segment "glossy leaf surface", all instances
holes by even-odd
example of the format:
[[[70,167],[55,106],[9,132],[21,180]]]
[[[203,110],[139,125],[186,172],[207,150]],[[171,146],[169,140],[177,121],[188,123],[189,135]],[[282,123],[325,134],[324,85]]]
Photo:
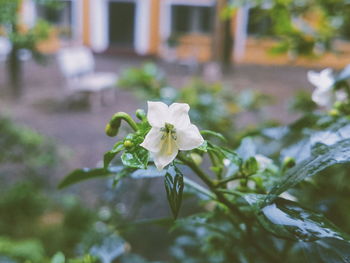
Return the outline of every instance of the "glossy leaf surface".
[[[267,198],[267,201],[271,201],[279,195],[290,188],[306,178],[314,175],[328,167],[337,164],[343,163],[350,162],[350,139],[346,139],[348,140],[343,140],[331,146],[327,146],[323,144],[319,144],[314,147],[312,152],[312,156],[308,158],[294,167],[290,169],[279,183],[272,189]]]
[[[121,159],[124,165],[130,167],[135,168],[146,169],[147,167],[148,162],[149,158],[149,152],[144,148],[140,146],[138,146],[134,148],[133,147],[132,151],[126,151],[122,154]]]
[[[179,169],[174,165],[170,165],[168,169],[164,179],[165,187],[169,204],[175,219],[177,218],[182,201],[182,197],[184,186],[184,180],[183,175]]]
[[[312,242],[323,239],[328,238],[340,240],[349,245],[349,237],[347,234],[343,233],[332,223],[321,214],[312,211],[304,208],[295,202],[281,198],[277,198],[271,203],[262,207],[264,195],[256,195],[252,194],[245,197],[249,204],[253,206],[257,212],[258,221],[264,226],[264,228],[268,231],[279,237],[297,241]]]
[[[108,167],[110,163],[118,153],[124,149],[124,146],[122,142],[117,142],[112,149],[104,154],[104,158],[103,160],[104,164],[104,168],[108,168]]]

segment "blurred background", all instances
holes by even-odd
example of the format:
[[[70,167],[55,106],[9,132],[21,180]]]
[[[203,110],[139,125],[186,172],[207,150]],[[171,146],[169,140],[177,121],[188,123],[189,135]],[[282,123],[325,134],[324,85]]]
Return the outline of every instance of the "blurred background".
[[[104,127],[115,112],[122,111],[132,114],[139,108],[145,109],[147,100],[161,100],[168,103],[175,101],[186,102],[191,105],[193,122],[202,128],[215,129],[230,138],[230,147],[236,147],[244,129],[250,131],[272,123],[288,124],[299,116],[297,111],[289,111],[293,106],[292,97],[297,94],[301,100],[314,89],[307,79],[307,70],[330,67],[339,70],[350,62],[350,5],[346,0],[251,1],[202,0],[0,0],[0,262],[45,262],[57,252],[62,250],[69,258],[90,253],[97,256],[101,262],[142,262],[168,260],[175,257],[174,262],[184,262],[178,248],[171,246],[177,238],[176,234],[168,232],[169,223],[145,225],[147,221],[170,217],[161,180],[153,184],[149,180],[127,181],[115,186],[113,181],[96,181],[83,183],[63,191],[57,189],[58,182],[68,173],[76,168],[101,166],[102,154],[109,150],[117,140],[104,135]],[[183,214],[189,214],[199,208],[191,202],[183,210]],[[139,222],[131,226],[130,221]]]

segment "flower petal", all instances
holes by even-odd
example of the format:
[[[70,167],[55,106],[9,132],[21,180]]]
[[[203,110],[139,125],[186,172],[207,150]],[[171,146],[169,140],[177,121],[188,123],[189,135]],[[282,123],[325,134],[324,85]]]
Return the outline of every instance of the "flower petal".
[[[202,144],[203,144],[204,140],[200,133],[198,129],[195,125],[191,124],[186,129],[178,130],[176,132],[177,139],[176,142],[180,150],[191,150],[198,147]]]
[[[334,79],[332,73],[332,69],[328,68],[327,68],[318,73],[314,71],[308,71],[307,75],[308,77],[309,82],[319,89],[323,91],[326,91],[331,89],[334,83]]]
[[[139,145],[143,147],[146,149],[151,152],[158,152],[160,151],[162,146],[161,141],[163,134],[160,130],[160,128],[151,128],[151,129],[145,137],[144,141]]]
[[[162,170],[165,166],[172,162],[176,157],[178,153],[178,148],[174,140],[172,139],[171,138],[170,143],[171,143],[170,148],[167,142],[165,140],[163,144],[162,145],[161,150],[158,152],[151,152],[152,157],[153,155],[154,162],[158,170]],[[169,150],[169,149],[171,149],[170,153]]]
[[[158,102],[148,101],[148,107],[147,118],[149,122],[152,127],[157,127],[159,128],[164,127],[165,123],[169,117],[169,107],[165,104],[162,102]]]
[[[331,107],[332,105],[333,95],[331,91],[325,91],[318,89],[316,89],[312,94],[312,99],[317,105],[325,107]]]
[[[169,106],[169,112],[171,120],[171,122],[175,127],[177,129],[182,129],[188,127],[190,124],[190,120],[188,112],[189,112],[190,107],[188,104],[184,103],[174,103]]]
[[[341,101],[342,102],[346,101],[348,97],[347,93],[343,90],[339,90],[335,92],[335,96],[337,101]]]

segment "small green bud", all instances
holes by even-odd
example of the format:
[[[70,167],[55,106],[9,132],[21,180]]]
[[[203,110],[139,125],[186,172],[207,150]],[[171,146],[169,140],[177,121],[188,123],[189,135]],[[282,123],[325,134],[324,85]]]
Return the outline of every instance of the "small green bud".
[[[202,158],[199,154],[195,153],[191,153],[190,155],[193,161],[197,166],[201,164],[202,162]]]
[[[105,131],[108,136],[113,137],[117,135],[118,134],[121,123],[121,118],[115,117],[113,116],[111,120],[106,126]]]
[[[340,114],[339,110],[334,108],[335,109],[331,109],[328,113],[331,117],[336,117],[340,116]]]
[[[285,157],[284,161],[283,162],[283,166],[287,168],[293,168],[291,167],[295,166],[296,163],[294,158],[292,157]]]
[[[130,147],[134,146],[133,142],[129,140],[125,140],[124,143],[124,147],[127,148],[132,148]]]
[[[136,116],[139,120],[143,121],[147,119],[145,111],[141,109],[138,109],[136,112]]]
[[[110,124],[111,123],[108,123],[105,128],[105,132],[108,136],[113,137],[117,135],[119,128],[120,127],[116,128],[112,127]]]
[[[250,158],[246,160],[243,164],[241,168],[242,173],[249,176],[254,174],[258,171],[259,167],[259,165],[255,157],[250,157]]]

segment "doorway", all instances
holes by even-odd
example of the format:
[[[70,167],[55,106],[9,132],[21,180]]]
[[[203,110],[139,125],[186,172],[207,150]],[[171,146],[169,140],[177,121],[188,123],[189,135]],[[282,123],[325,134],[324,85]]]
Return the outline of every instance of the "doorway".
[[[125,49],[134,49],[135,28],[135,24],[136,6],[135,2],[129,2],[109,1],[109,39],[110,47],[113,47]]]

